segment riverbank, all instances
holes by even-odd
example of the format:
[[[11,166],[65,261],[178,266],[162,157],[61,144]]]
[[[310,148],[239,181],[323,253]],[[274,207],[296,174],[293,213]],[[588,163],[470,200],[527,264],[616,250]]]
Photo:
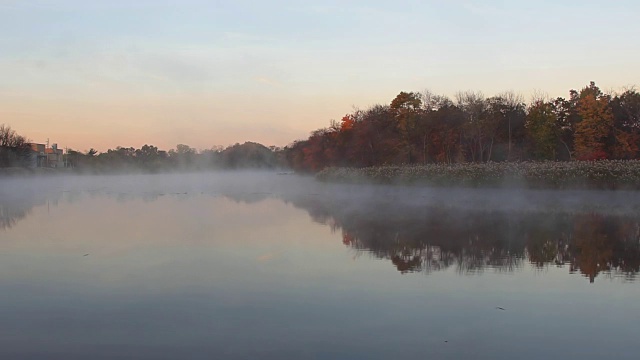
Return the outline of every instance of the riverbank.
[[[46,176],[53,175],[66,174],[73,173],[71,169],[42,168],[12,167],[5,168],[0,168],[0,177],[17,177],[40,176]]]
[[[213,169],[186,169],[182,170],[178,169],[157,169],[153,170],[133,167],[111,168],[37,168],[15,167],[10,167],[6,168],[0,168],[0,179],[5,178],[37,177],[44,176],[72,175],[91,176],[110,176],[133,175],[161,175],[184,174],[196,174],[219,173],[231,172],[232,173],[255,172],[272,172],[281,175],[293,175],[295,173],[287,169],[263,169],[259,168],[255,169],[248,168],[226,169],[215,168]]]
[[[325,182],[383,184],[447,187],[501,187],[547,189],[614,189],[636,190],[640,189],[640,160],[602,160],[601,161],[541,162],[522,162],[439,164],[370,167],[366,168],[327,168],[316,174],[316,179]]]

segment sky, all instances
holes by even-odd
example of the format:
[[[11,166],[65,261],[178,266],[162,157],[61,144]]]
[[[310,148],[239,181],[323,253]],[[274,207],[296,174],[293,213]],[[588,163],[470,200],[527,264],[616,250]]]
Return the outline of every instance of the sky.
[[[580,89],[593,80],[605,91],[617,91],[640,83],[639,1],[628,1],[474,1],[438,0],[300,1],[108,0],[102,1],[70,0],[0,0],[0,121],[35,142],[47,142],[82,151],[92,148],[103,151],[117,146],[134,147],[151,144],[167,150],[184,143],[199,150],[249,141],[284,147],[356,109],[389,102],[401,91],[429,91],[453,97],[457,91],[474,90],[490,96],[509,90],[520,93],[527,99],[541,91],[552,97],[567,96],[570,89]]]

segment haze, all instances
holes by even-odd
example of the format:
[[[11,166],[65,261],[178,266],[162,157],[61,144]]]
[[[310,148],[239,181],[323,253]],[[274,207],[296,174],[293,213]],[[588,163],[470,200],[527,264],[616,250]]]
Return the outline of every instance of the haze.
[[[640,5],[634,1],[603,2],[537,1],[445,1],[329,1],[325,2],[279,1],[243,1],[225,2],[185,1],[0,1],[0,120],[40,144],[49,139],[61,146],[81,150],[152,144],[167,150],[180,142],[201,149],[247,141],[283,146],[310,133],[357,107],[389,102],[400,90],[429,90],[450,95],[459,90],[474,89],[489,95],[511,89],[527,97],[536,90],[543,90],[551,96],[566,96],[568,89],[580,87],[594,79],[606,91],[640,83],[636,68],[640,55],[640,48],[631,45],[640,32],[636,18]]]

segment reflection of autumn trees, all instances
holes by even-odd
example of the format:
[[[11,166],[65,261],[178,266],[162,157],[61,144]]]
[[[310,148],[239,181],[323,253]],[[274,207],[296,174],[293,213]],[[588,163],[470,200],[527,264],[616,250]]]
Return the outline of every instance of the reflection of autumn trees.
[[[603,272],[618,274],[631,278],[640,271],[640,248],[639,223],[636,218],[627,217],[605,216],[597,214],[582,214],[573,216],[566,216],[553,227],[541,227],[530,232],[527,241],[527,251],[531,262],[539,267],[549,264],[563,265],[568,263],[572,272],[579,272],[593,281],[598,274]]]
[[[593,282],[598,273],[612,271],[624,274],[631,277],[640,270],[640,263],[638,255],[639,247],[638,222],[622,222],[617,219],[592,214],[575,217],[573,238],[567,249],[572,271],[579,271]]]
[[[431,272],[455,266],[459,272],[476,272],[486,268],[513,269],[520,266],[523,258],[523,246],[514,246],[511,241],[512,231],[496,232],[495,228],[509,221],[499,217],[484,219],[481,214],[467,214],[463,219],[451,212],[433,209],[413,210],[410,214],[399,211],[379,216],[353,213],[335,220],[341,226],[345,243],[357,250],[369,252],[380,258],[387,258],[402,272],[420,271]]]
[[[365,192],[345,197],[324,194],[261,192],[240,192],[236,186],[223,186],[215,192],[241,203],[254,203],[270,198],[279,198],[307,211],[314,221],[330,226],[334,231],[342,233],[342,242],[352,250],[388,260],[400,273],[417,272],[429,272],[452,269],[464,274],[492,269],[498,271],[514,271],[529,262],[533,267],[567,266],[569,271],[579,273],[593,281],[601,274],[634,278],[640,270],[640,218],[636,215],[615,216],[592,213],[490,211],[477,208],[465,209],[442,202],[440,206],[428,207],[420,205],[420,201],[401,201],[392,193],[379,197]],[[32,207],[61,199],[61,192],[53,190],[46,192],[4,191],[0,188],[0,230],[9,228],[28,215]],[[125,200],[131,197],[141,197],[150,202],[165,194],[145,188],[144,192],[126,194],[102,190],[95,192]],[[186,192],[166,192],[183,196],[187,196]],[[66,193],[65,198],[71,200],[74,193]],[[340,190],[347,193],[356,188],[344,188]]]
[[[571,270],[574,271],[578,270],[583,274],[589,277],[592,283],[597,274],[610,268],[611,260],[613,256],[613,248],[611,239],[608,235],[604,226],[604,219],[598,216],[581,216],[576,219],[574,223],[574,228],[573,239],[568,250],[570,249]]]
[[[562,265],[566,262],[565,255],[573,229],[571,219],[566,215],[557,216],[557,214],[549,216],[538,216],[534,224],[528,231],[525,240],[525,246],[527,250],[528,260],[535,266],[540,268],[549,265]]]
[[[366,252],[378,258],[389,260],[400,272],[430,272],[454,268],[461,273],[469,273],[492,269],[499,271],[512,271],[523,266],[526,261],[536,267],[557,266],[568,266],[571,272],[579,272],[593,281],[601,273],[632,278],[640,271],[640,219],[630,216],[621,216],[590,214],[529,213],[497,212],[443,208],[432,208],[402,207],[389,204],[353,204],[308,197],[292,200],[293,204],[307,210],[315,221],[330,225],[337,230],[341,230],[343,244],[357,251]]]

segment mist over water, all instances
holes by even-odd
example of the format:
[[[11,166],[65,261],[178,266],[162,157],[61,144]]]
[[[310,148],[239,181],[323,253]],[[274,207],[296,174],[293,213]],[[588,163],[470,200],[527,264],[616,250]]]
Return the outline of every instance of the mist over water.
[[[269,197],[287,200],[309,196],[316,196],[324,202],[343,201],[352,207],[375,213],[370,205],[383,203],[388,206],[407,207],[431,207],[497,211],[540,211],[617,213],[621,214],[640,213],[640,192],[634,191],[554,190],[499,189],[491,188],[441,188],[322,183],[310,177],[264,171],[233,171],[205,173],[90,176],[63,176],[12,178],[1,178],[0,202],[4,207],[8,204],[22,205],[38,199],[73,200],[75,196],[98,195],[151,199],[167,195],[190,195],[243,196],[256,199]]]
[[[85,176],[0,179],[0,322],[0,358],[115,359],[232,358],[384,359],[409,356],[428,358],[518,358],[567,357],[632,359],[640,351],[631,314],[638,314],[640,255],[640,195],[635,192],[416,188],[329,184],[294,175],[251,171],[201,174]]]

